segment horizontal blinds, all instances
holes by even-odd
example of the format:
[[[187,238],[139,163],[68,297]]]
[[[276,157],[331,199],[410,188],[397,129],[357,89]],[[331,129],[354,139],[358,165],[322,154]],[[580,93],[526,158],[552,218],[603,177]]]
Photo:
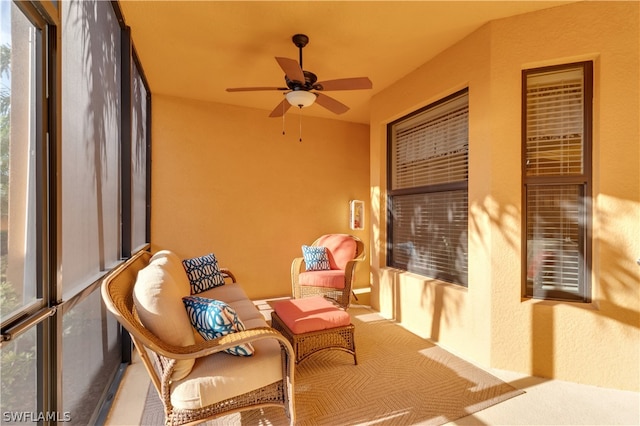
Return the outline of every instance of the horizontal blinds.
[[[466,181],[468,176],[468,94],[466,93],[395,125],[393,132],[392,154],[393,158],[392,175],[392,189],[399,189],[462,181]]]
[[[392,265],[416,273],[460,284],[467,286],[467,232],[468,202],[466,190],[394,196],[391,207],[393,219],[392,232],[393,232]]]
[[[527,279],[534,289],[546,291],[555,290],[571,293],[579,294],[583,259],[582,220],[581,207],[583,203],[581,194],[583,185],[567,185],[527,186],[527,200]]]
[[[584,85],[583,69],[581,67],[529,75],[526,82],[526,176],[565,175],[574,175],[583,173]]]
[[[468,92],[464,91],[403,119],[391,125],[390,164],[391,181],[389,206],[391,238],[389,254],[389,265],[415,273],[445,281],[467,286],[468,199],[466,185],[468,178]],[[446,184],[465,182],[464,189]]]

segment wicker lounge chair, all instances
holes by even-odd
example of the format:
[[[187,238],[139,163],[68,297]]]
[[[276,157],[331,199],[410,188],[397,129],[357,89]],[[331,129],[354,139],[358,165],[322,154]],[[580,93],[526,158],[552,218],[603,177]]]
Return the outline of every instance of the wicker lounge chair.
[[[292,293],[294,298],[322,295],[345,309],[350,305],[353,284],[355,280],[355,272],[357,263],[365,259],[364,244],[358,237],[346,234],[328,234],[320,237],[312,243],[310,247],[325,247],[328,258],[328,268],[321,270],[311,270],[303,257],[293,259],[291,269]]]
[[[134,302],[134,286],[139,271],[148,265],[151,254],[147,252],[139,252],[104,279],[102,286],[102,297],[107,307],[130,334],[165,409],[165,424],[170,425],[196,423],[235,412],[269,406],[283,407],[291,425],[295,423],[295,410],[293,398],[293,372],[295,355],[289,342],[280,333],[269,327],[259,327],[230,334],[214,340],[196,341],[193,345],[183,346],[172,345],[162,340],[141,324]],[[264,347],[269,345],[271,365],[275,356],[282,360],[275,360],[277,374],[281,379],[270,384],[197,408],[177,408],[171,399],[177,385],[186,383],[186,387],[206,392],[206,386],[199,385],[215,375],[221,386],[226,386],[235,378],[219,370],[220,360],[224,364],[245,362],[237,372],[251,371],[254,376],[257,370],[264,371],[264,358],[255,358],[258,354],[243,359],[219,352],[235,347],[241,343]],[[195,359],[193,371],[179,380],[173,380],[172,376],[179,362]],[[192,377],[206,366],[214,366],[212,376]],[[223,275],[235,282],[233,275],[222,268]],[[229,284],[221,287],[230,287],[228,291],[238,284]],[[207,400],[206,395],[200,395],[200,400]],[[277,343],[273,352],[274,338]],[[240,380],[252,379],[242,376]],[[216,392],[223,391],[219,387]]]

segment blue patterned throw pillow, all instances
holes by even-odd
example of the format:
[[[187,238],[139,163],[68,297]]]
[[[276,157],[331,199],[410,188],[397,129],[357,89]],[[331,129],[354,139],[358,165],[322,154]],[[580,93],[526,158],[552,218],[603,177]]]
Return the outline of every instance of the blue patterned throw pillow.
[[[224,278],[221,272],[220,272],[217,260],[214,254],[212,253],[204,256],[183,260],[182,263],[189,279],[191,286],[191,294],[197,294],[212,288],[219,286],[224,285]]]
[[[205,340],[212,340],[223,336],[229,334],[245,330],[245,327],[238,317],[234,309],[224,302],[218,300],[208,299],[196,296],[189,296],[182,299],[192,325]],[[243,344],[228,349],[223,352],[238,356],[251,356],[255,352],[252,344]]]
[[[326,247],[320,246],[309,246],[303,245],[302,248],[303,257],[305,262],[307,271],[312,271],[329,270],[330,266],[328,257]]]

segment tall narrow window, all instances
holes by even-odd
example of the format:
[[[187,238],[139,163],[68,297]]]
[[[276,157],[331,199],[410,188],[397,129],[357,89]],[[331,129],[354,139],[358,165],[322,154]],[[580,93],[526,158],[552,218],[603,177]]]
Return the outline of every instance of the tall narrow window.
[[[2,26],[8,31],[0,42],[0,150],[2,158],[0,177],[0,240],[1,244],[0,267],[0,314],[3,320],[8,318],[14,311],[34,302],[37,296],[36,285],[36,228],[35,224],[36,204],[36,193],[37,112],[40,101],[37,89],[36,53],[41,33],[13,3],[3,3]]]
[[[592,62],[585,62],[523,71],[523,193],[525,210],[524,237],[526,245],[524,277],[524,293],[529,297],[563,300],[590,301],[589,273],[590,252],[589,229],[590,218],[592,83]]]
[[[148,160],[147,150],[148,136],[147,122],[148,118],[148,92],[137,64],[134,60],[132,79],[132,123],[131,127],[132,133],[132,151],[131,155],[132,179],[132,246],[134,251],[148,243],[147,220],[148,172],[147,168]]]
[[[0,320],[3,340],[10,336],[0,347],[0,410],[3,414],[3,421],[21,422],[20,418],[7,418],[7,414],[36,411],[43,398],[42,390],[38,386],[38,353],[43,350],[40,324],[18,332],[18,326],[25,319],[39,318],[46,309],[44,282],[38,260],[41,248],[39,234],[42,224],[42,210],[44,206],[38,190],[42,183],[38,167],[42,158],[44,120],[43,65],[44,25],[29,6],[3,1],[0,5]]]
[[[62,166],[62,245],[62,298],[65,303],[62,308],[61,367],[64,372],[61,378],[62,408],[73,414],[73,423],[94,425],[103,391],[109,384],[121,362],[120,336],[118,322],[102,308],[99,290],[85,297],[86,289],[121,260],[121,217],[120,142],[122,114],[121,93],[121,28],[113,3],[99,0],[60,3],[62,24],[62,137],[61,144]],[[77,296],[75,303],[66,303],[72,298]]]
[[[466,89],[389,124],[388,129],[389,189],[389,236],[388,265],[437,279],[467,286],[468,194],[468,93]]]
[[[62,242],[63,290],[65,300],[80,291],[120,260],[120,226],[119,183],[120,114],[120,26],[110,2],[92,0],[80,2],[62,2],[62,62],[64,69],[62,77],[62,168],[65,172],[62,176],[62,233],[65,237]]]

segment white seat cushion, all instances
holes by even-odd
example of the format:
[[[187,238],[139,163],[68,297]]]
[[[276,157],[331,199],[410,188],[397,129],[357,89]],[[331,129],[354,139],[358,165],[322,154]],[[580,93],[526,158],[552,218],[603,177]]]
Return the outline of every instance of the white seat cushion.
[[[197,359],[191,373],[185,378],[174,383],[172,387],[171,402],[175,408],[184,409],[196,409],[240,395],[282,380],[282,362],[280,346],[275,339],[264,339],[252,342],[255,352],[252,357],[239,357],[220,352],[206,357]],[[245,324],[247,328],[256,327],[257,322],[253,320]]]
[[[258,310],[253,302],[249,299],[244,291],[238,283],[230,283],[210,289],[198,294],[199,297],[210,299],[223,301],[231,306],[237,314],[239,318],[243,323],[250,319],[259,318],[263,318],[262,314]]]
[[[229,283],[205,291],[198,294],[200,297],[223,301],[229,303],[241,300],[249,300],[246,294],[242,288],[238,283]]]
[[[228,303],[235,311],[243,322],[246,322],[253,319],[257,319],[264,318],[253,302],[247,299],[245,300],[241,300]]]

